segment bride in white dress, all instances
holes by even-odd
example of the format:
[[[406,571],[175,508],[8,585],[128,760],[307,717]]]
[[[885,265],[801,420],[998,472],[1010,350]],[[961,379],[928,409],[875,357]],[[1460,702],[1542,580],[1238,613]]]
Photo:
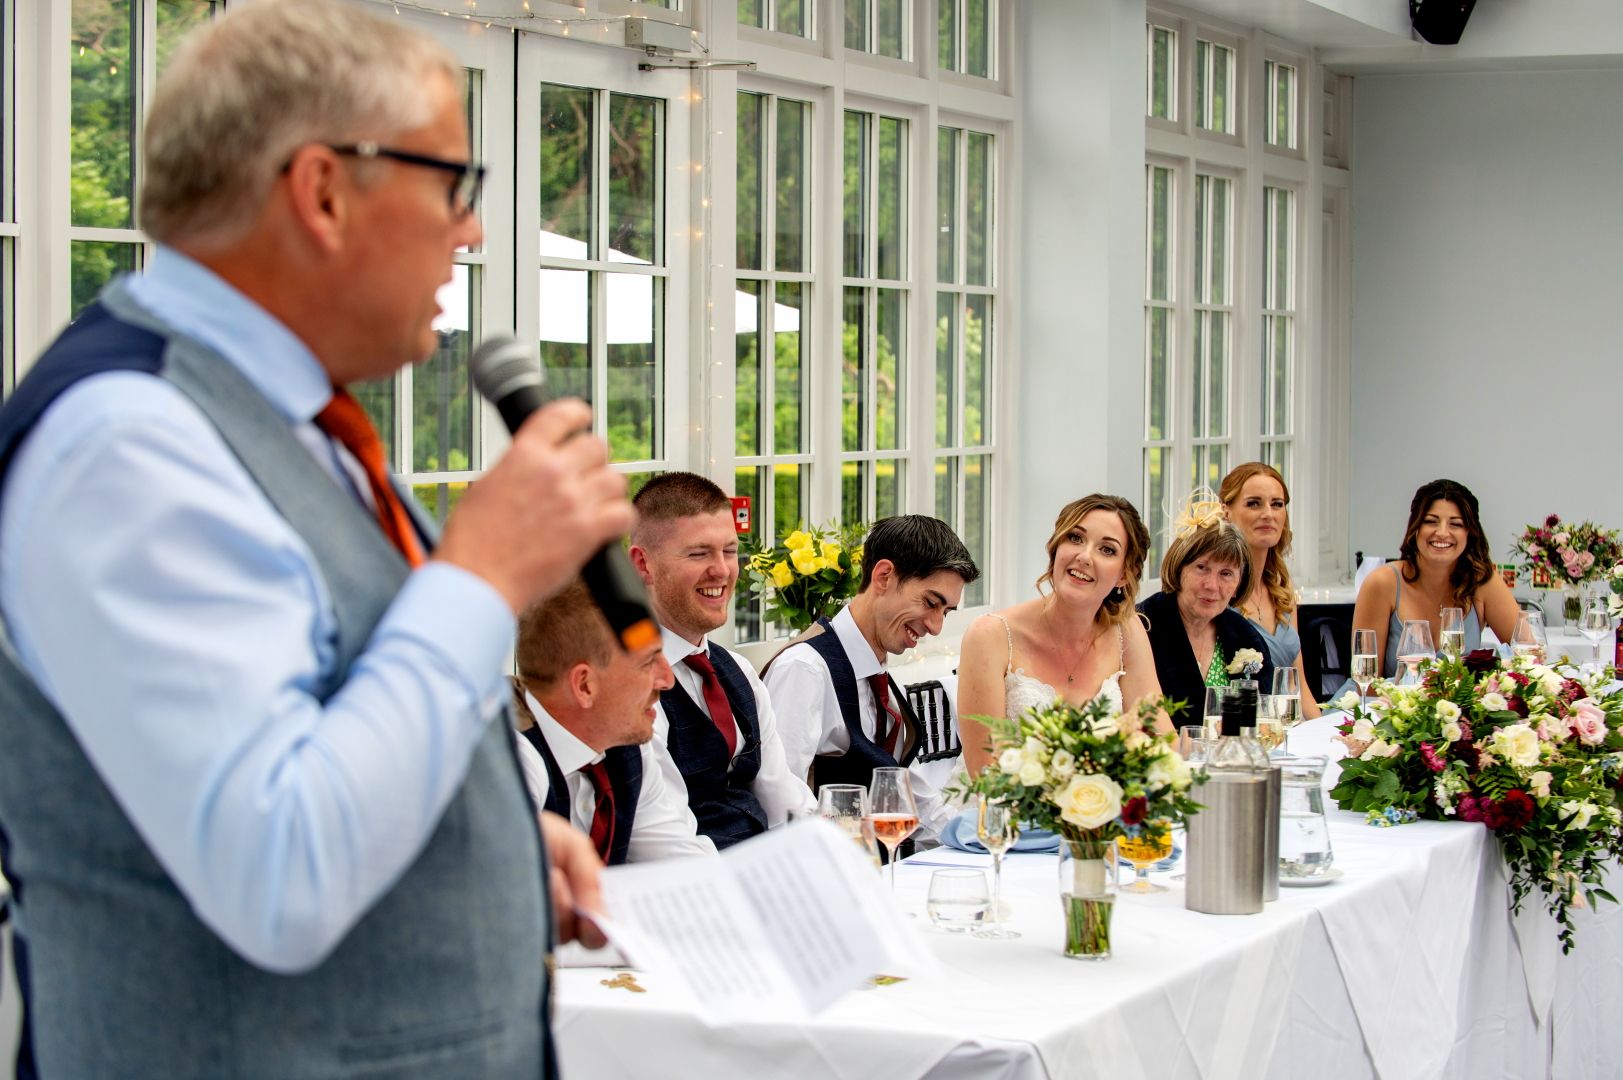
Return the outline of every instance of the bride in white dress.
[[[1062,510],[1047,545],[1049,567],[1037,582],[1039,597],[977,619],[964,636],[959,671],[959,712],[965,766],[972,776],[992,760],[989,731],[971,716],[1014,715],[1057,698],[1078,705],[1102,695],[1116,708],[1136,706],[1140,700],[1161,694],[1146,632],[1136,616],[1134,603],[1149,544],[1149,534],[1130,501],[1097,493],[1071,503]]]

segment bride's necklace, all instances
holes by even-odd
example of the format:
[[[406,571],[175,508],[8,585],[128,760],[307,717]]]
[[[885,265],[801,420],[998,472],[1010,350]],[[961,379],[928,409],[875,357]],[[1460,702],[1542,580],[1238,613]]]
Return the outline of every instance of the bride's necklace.
[[[1073,684],[1078,670],[1091,651],[1095,639],[1092,634],[1084,639],[1084,643],[1081,653],[1066,674],[1065,681],[1068,686]],[[1051,640],[1057,645],[1059,640],[1058,636],[1054,631],[1049,615],[1049,609],[1045,607],[1042,612],[1042,619],[1049,632]]]

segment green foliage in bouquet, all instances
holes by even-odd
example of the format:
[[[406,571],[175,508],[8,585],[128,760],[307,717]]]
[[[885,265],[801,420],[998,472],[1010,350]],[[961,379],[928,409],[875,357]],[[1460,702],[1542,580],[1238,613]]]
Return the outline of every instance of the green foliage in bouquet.
[[[799,527],[781,537],[776,545],[766,546],[747,541],[743,546],[743,573],[751,594],[767,598],[766,616],[770,621],[786,624],[798,632],[807,629],[820,617],[835,615],[858,591],[861,575],[862,541],[868,526],[857,524],[839,529],[824,527],[807,529]]]
[[[1563,952],[1575,945],[1570,910],[1616,899],[1605,888],[1605,872],[1623,843],[1623,813],[1617,802],[1623,778],[1623,691],[1611,690],[1613,670],[1586,677],[1518,657],[1506,663],[1488,649],[1424,664],[1422,684],[1402,687],[1381,679],[1374,684],[1367,711],[1350,692],[1338,705],[1352,713],[1335,737],[1347,747],[1340,778],[1330,795],[1341,808],[1361,813],[1397,808],[1426,818],[1480,823],[1494,833],[1506,862],[1516,912],[1535,886],[1542,892],[1548,911],[1559,921]]]

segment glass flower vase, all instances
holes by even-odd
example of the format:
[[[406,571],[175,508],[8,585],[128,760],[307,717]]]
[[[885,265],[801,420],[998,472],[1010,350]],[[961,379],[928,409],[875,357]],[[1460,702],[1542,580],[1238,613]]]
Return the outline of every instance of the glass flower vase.
[[[1584,606],[1584,594],[1578,586],[1568,586],[1564,589],[1563,600],[1563,617],[1564,625],[1570,628],[1576,628],[1581,620]]]
[[[1061,845],[1059,863],[1059,896],[1065,920],[1064,956],[1075,959],[1100,960],[1111,957],[1111,929],[1117,891],[1117,863],[1114,840],[1089,837],[1080,839],[1063,838]]]

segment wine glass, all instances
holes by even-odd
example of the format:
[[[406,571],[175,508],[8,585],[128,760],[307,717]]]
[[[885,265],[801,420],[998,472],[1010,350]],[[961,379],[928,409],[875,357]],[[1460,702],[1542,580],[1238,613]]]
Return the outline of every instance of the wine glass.
[[[1462,656],[1464,649],[1464,613],[1460,607],[1443,607],[1440,614],[1440,624],[1439,641],[1440,651],[1450,659],[1457,660]]]
[[[1009,805],[980,796],[978,811],[977,836],[992,855],[994,868],[992,901],[990,911],[989,926],[975,931],[974,937],[990,939],[1006,939],[1019,937],[1020,933],[1007,928],[1004,924],[1001,896],[1001,866],[1005,852],[1018,840],[1020,832],[1018,820]]]
[[[1525,657],[1536,663],[1544,663],[1545,646],[1542,628],[1542,615],[1535,624],[1533,614],[1524,610],[1520,614],[1510,642],[1512,654],[1517,657]]]
[[[1583,636],[1589,641],[1593,655],[1593,663],[1597,669],[1602,668],[1600,653],[1601,643],[1612,631],[1611,618],[1604,600],[1597,598],[1592,606],[1585,610],[1579,623],[1579,629]]]
[[[1272,688],[1276,711],[1284,730],[1283,749],[1288,756],[1288,740],[1290,730],[1302,720],[1300,675],[1296,668],[1292,666],[1274,669]]]
[[[1285,736],[1285,731],[1280,712],[1281,705],[1274,694],[1259,694],[1255,728],[1250,729],[1263,750],[1271,757],[1280,755]]]
[[[1120,891],[1147,894],[1165,892],[1167,887],[1151,882],[1148,877],[1149,869],[1170,855],[1173,849],[1171,830],[1167,821],[1159,819],[1143,823],[1138,837],[1123,836],[1117,837],[1117,849],[1121,856],[1131,862],[1136,872],[1134,881],[1122,887]]]
[[[1403,670],[1397,684],[1404,686],[1415,686],[1421,683],[1420,669],[1422,662],[1435,658],[1436,652],[1432,642],[1431,628],[1427,619],[1404,620],[1398,647],[1398,659]]]
[[[871,819],[875,836],[887,849],[891,890],[894,897],[896,852],[901,843],[919,827],[919,820],[917,807],[910,783],[908,770],[900,767],[881,767],[873,770],[870,792]]]
[[[1370,686],[1378,675],[1379,656],[1376,652],[1376,634],[1375,630],[1355,629],[1352,636],[1352,650],[1350,664],[1350,676],[1360,690],[1360,707],[1362,708]]]
[[[1221,733],[1222,725],[1223,700],[1230,691],[1229,686],[1205,687],[1203,720],[1207,733],[1206,738],[1216,738]]]
[[[868,790],[860,784],[826,784],[819,789],[817,815],[830,821],[851,837],[870,859],[877,861],[877,848],[870,815]]]

